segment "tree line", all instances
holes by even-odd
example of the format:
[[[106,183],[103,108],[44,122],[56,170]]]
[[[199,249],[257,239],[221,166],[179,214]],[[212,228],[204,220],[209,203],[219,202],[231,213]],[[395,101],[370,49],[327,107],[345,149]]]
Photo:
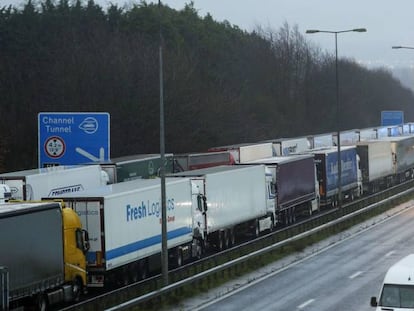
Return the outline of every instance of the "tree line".
[[[350,59],[339,59],[341,109],[339,125],[336,115],[335,57],[309,42],[297,28],[286,23],[277,29],[259,28],[249,33],[226,21],[218,22],[209,15],[201,17],[192,3],[177,11],[168,7],[140,2],[127,8],[112,4],[105,10],[93,1],[44,0],[40,2],[27,1],[18,8],[11,6],[0,8],[0,172],[37,167],[37,113],[42,112],[109,112],[111,117],[111,157],[141,153],[159,153],[159,46],[162,41],[164,89],[166,151],[174,153],[201,151],[214,146],[336,131],[339,126],[344,129],[361,128],[380,125],[380,110],[403,110],[408,121],[413,117],[413,93],[404,87],[385,69],[368,70]]]

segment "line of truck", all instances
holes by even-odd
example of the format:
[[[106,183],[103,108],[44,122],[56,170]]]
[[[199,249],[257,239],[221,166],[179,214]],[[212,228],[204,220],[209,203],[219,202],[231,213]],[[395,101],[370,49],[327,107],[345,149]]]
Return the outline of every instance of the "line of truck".
[[[0,266],[6,266],[9,274],[9,301],[13,305],[30,301],[43,308],[56,302],[75,299],[82,290],[93,287],[99,288],[111,285],[124,285],[146,277],[159,269],[161,249],[161,200],[160,179],[155,176],[161,164],[159,154],[115,159],[108,163],[70,167],[53,168],[0,174],[0,184],[10,189],[11,197],[23,200],[47,200],[58,198],[64,202],[65,209],[58,203],[8,203],[0,206],[0,229],[8,234],[0,234],[0,245],[11,252],[0,252]],[[166,181],[168,245],[170,264],[178,267],[188,260],[200,258],[207,249],[222,250],[233,245],[242,239],[254,237],[279,225],[290,225],[299,216],[308,216],[325,206],[335,206],[338,199],[338,182],[337,147],[329,144],[329,134],[313,136],[312,142],[306,137],[271,140],[264,142],[216,147],[207,152],[185,154],[180,157],[168,156],[165,166],[169,167]],[[414,170],[414,136],[388,137],[357,141],[355,145],[341,147],[343,199],[353,199],[366,192],[372,192],[412,178]],[[54,239],[59,239],[64,244],[52,247],[63,255],[62,259],[56,254],[56,262],[62,262],[63,274],[54,272],[60,281],[45,282],[27,292],[16,286],[21,278],[19,268],[26,267],[30,274],[37,275],[32,270],[43,265],[45,257],[37,259],[37,254],[23,255],[22,249],[34,252],[27,244],[41,250],[46,246],[38,245],[41,235],[26,235],[26,241],[19,241],[21,228],[33,231],[40,225],[44,231],[55,233]],[[57,219],[46,221],[48,216],[36,216],[39,211],[47,215],[52,209],[61,219],[60,230],[56,227]],[[71,222],[72,238],[65,237],[67,224]],[[16,236],[16,243],[9,243],[9,236]],[[31,225],[22,225],[27,220]],[[23,283],[32,282],[23,278]],[[20,260],[9,260],[17,256]]]

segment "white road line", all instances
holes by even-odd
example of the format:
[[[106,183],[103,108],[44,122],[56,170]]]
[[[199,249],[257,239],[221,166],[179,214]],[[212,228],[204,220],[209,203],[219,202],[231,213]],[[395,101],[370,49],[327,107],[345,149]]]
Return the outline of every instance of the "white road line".
[[[414,204],[404,208],[392,215],[377,222],[350,235],[323,248],[316,251],[308,256],[292,262],[283,267],[279,268],[274,271],[263,276],[255,279],[254,280],[242,285],[236,289],[228,292],[207,302],[191,308],[192,311],[198,311],[209,306],[214,304],[228,297],[245,290],[252,286],[278,274],[302,263],[337,246],[366,232],[373,229],[382,224],[414,208]]]
[[[311,299],[298,306],[298,309],[302,309],[309,305],[310,304],[315,301],[315,299]]]
[[[348,278],[353,279],[355,278],[361,274],[362,274],[362,271],[359,271],[355,273]]]
[[[384,256],[387,257],[388,257],[395,253],[395,251],[391,251],[389,252]]]

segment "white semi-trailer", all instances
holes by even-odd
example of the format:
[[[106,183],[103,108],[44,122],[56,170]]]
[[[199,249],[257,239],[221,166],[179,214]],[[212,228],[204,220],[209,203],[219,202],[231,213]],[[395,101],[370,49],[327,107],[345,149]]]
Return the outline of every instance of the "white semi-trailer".
[[[307,137],[300,137],[298,138],[286,138],[276,139],[265,141],[267,142],[271,142],[272,144],[273,150],[273,154],[276,156],[286,156],[288,155],[300,153],[308,151],[310,148],[310,142]]]
[[[221,250],[235,243],[236,234],[246,234],[258,235],[262,231],[272,229],[275,212],[275,198],[272,189],[272,174],[267,174],[265,165],[254,165],[250,166],[221,166],[173,174],[177,177],[189,177],[198,187],[204,199],[204,206],[200,209],[194,209],[194,222],[206,246],[213,246]]]
[[[271,142],[267,142],[263,143],[249,143],[224,146],[209,148],[208,151],[210,152],[229,151],[233,158],[235,163],[243,163],[254,160],[259,159],[265,158],[273,156],[273,147]]]
[[[110,185],[97,189],[67,196],[61,196],[66,205],[74,209],[80,217],[85,229],[89,231],[90,243],[90,248],[87,254],[88,280],[88,287],[103,287],[107,285],[123,285],[145,277],[151,272],[160,269],[161,242],[161,183],[159,178],[128,181]],[[193,209],[197,207],[198,189],[192,186],[191,180],[187,178],[177,179],[166,179],[166,200],[168,241],[169,257],[174,265],[179,266],[187,258],[201,256],[200,240],[193,238]]]
[[[107,183],[107,173],[103,171],[99,165],[89,165],[85,166],[60,166],[45,168],[19,171],[0,174],[0,184],[5,184],[11,189],[11,198],[18,200],[39,200],[42,198],[51,198],[66,194],[81,192],[86,190],[100,187]]]
[[[362,141],[357,143],[357,152],[360,158],[360,166],[362,177],[363,191],[365,192],[372,193],[388,187],[393,184],[394,172],[393,156],[390,141],[375,140],[373,141]]]

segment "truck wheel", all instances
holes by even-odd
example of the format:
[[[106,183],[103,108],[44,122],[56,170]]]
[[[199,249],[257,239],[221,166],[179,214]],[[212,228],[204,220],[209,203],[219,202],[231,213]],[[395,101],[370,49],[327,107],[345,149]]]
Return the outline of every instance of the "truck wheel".
[[[259,237],[260,233],[259,221],[257,219],[255,220],[254,229],[255,230],[254,234],[256,238]]]
[[[180,248],[177,248],[176,251],[176,265],[177,267],[181,267],[183,263],[183,256],[182,252]]]
[[[81,280],[78,278],[76,278],[73,283],[72,293],[73,295],[73,300],[76,302],[78,302],[80,299],[83,287],[82,284]]]
[[[234,246],[236,242],[235,239],[236,239],[235,234],[234,228],[233,228],[231,229],[230,230],[230,246]]]
[[[41,293],[37,295],[35,303],[35,310],[40,311],[44,311],[48,310],[48,304],[46,296],[42,293]]]
[[[224,244],[224,248],[227,249],[229,248],[229,243],[230,245],[229,238],[229,230],[225,230],[223,233]]]
[[[274,231],[275,225],[274,217],[272,215],[271,220],[270,227],[269,231],[272,232]]]
[[[139,263],[139,271],[140,279],[143,280],[147,278],[148,276],[148,272],[147,261],[145,260],[140,260]]]
[[[217,247],[219,251],[222,251],[224,248],[223,233],[222,231],[218,231],[217,236]]]

